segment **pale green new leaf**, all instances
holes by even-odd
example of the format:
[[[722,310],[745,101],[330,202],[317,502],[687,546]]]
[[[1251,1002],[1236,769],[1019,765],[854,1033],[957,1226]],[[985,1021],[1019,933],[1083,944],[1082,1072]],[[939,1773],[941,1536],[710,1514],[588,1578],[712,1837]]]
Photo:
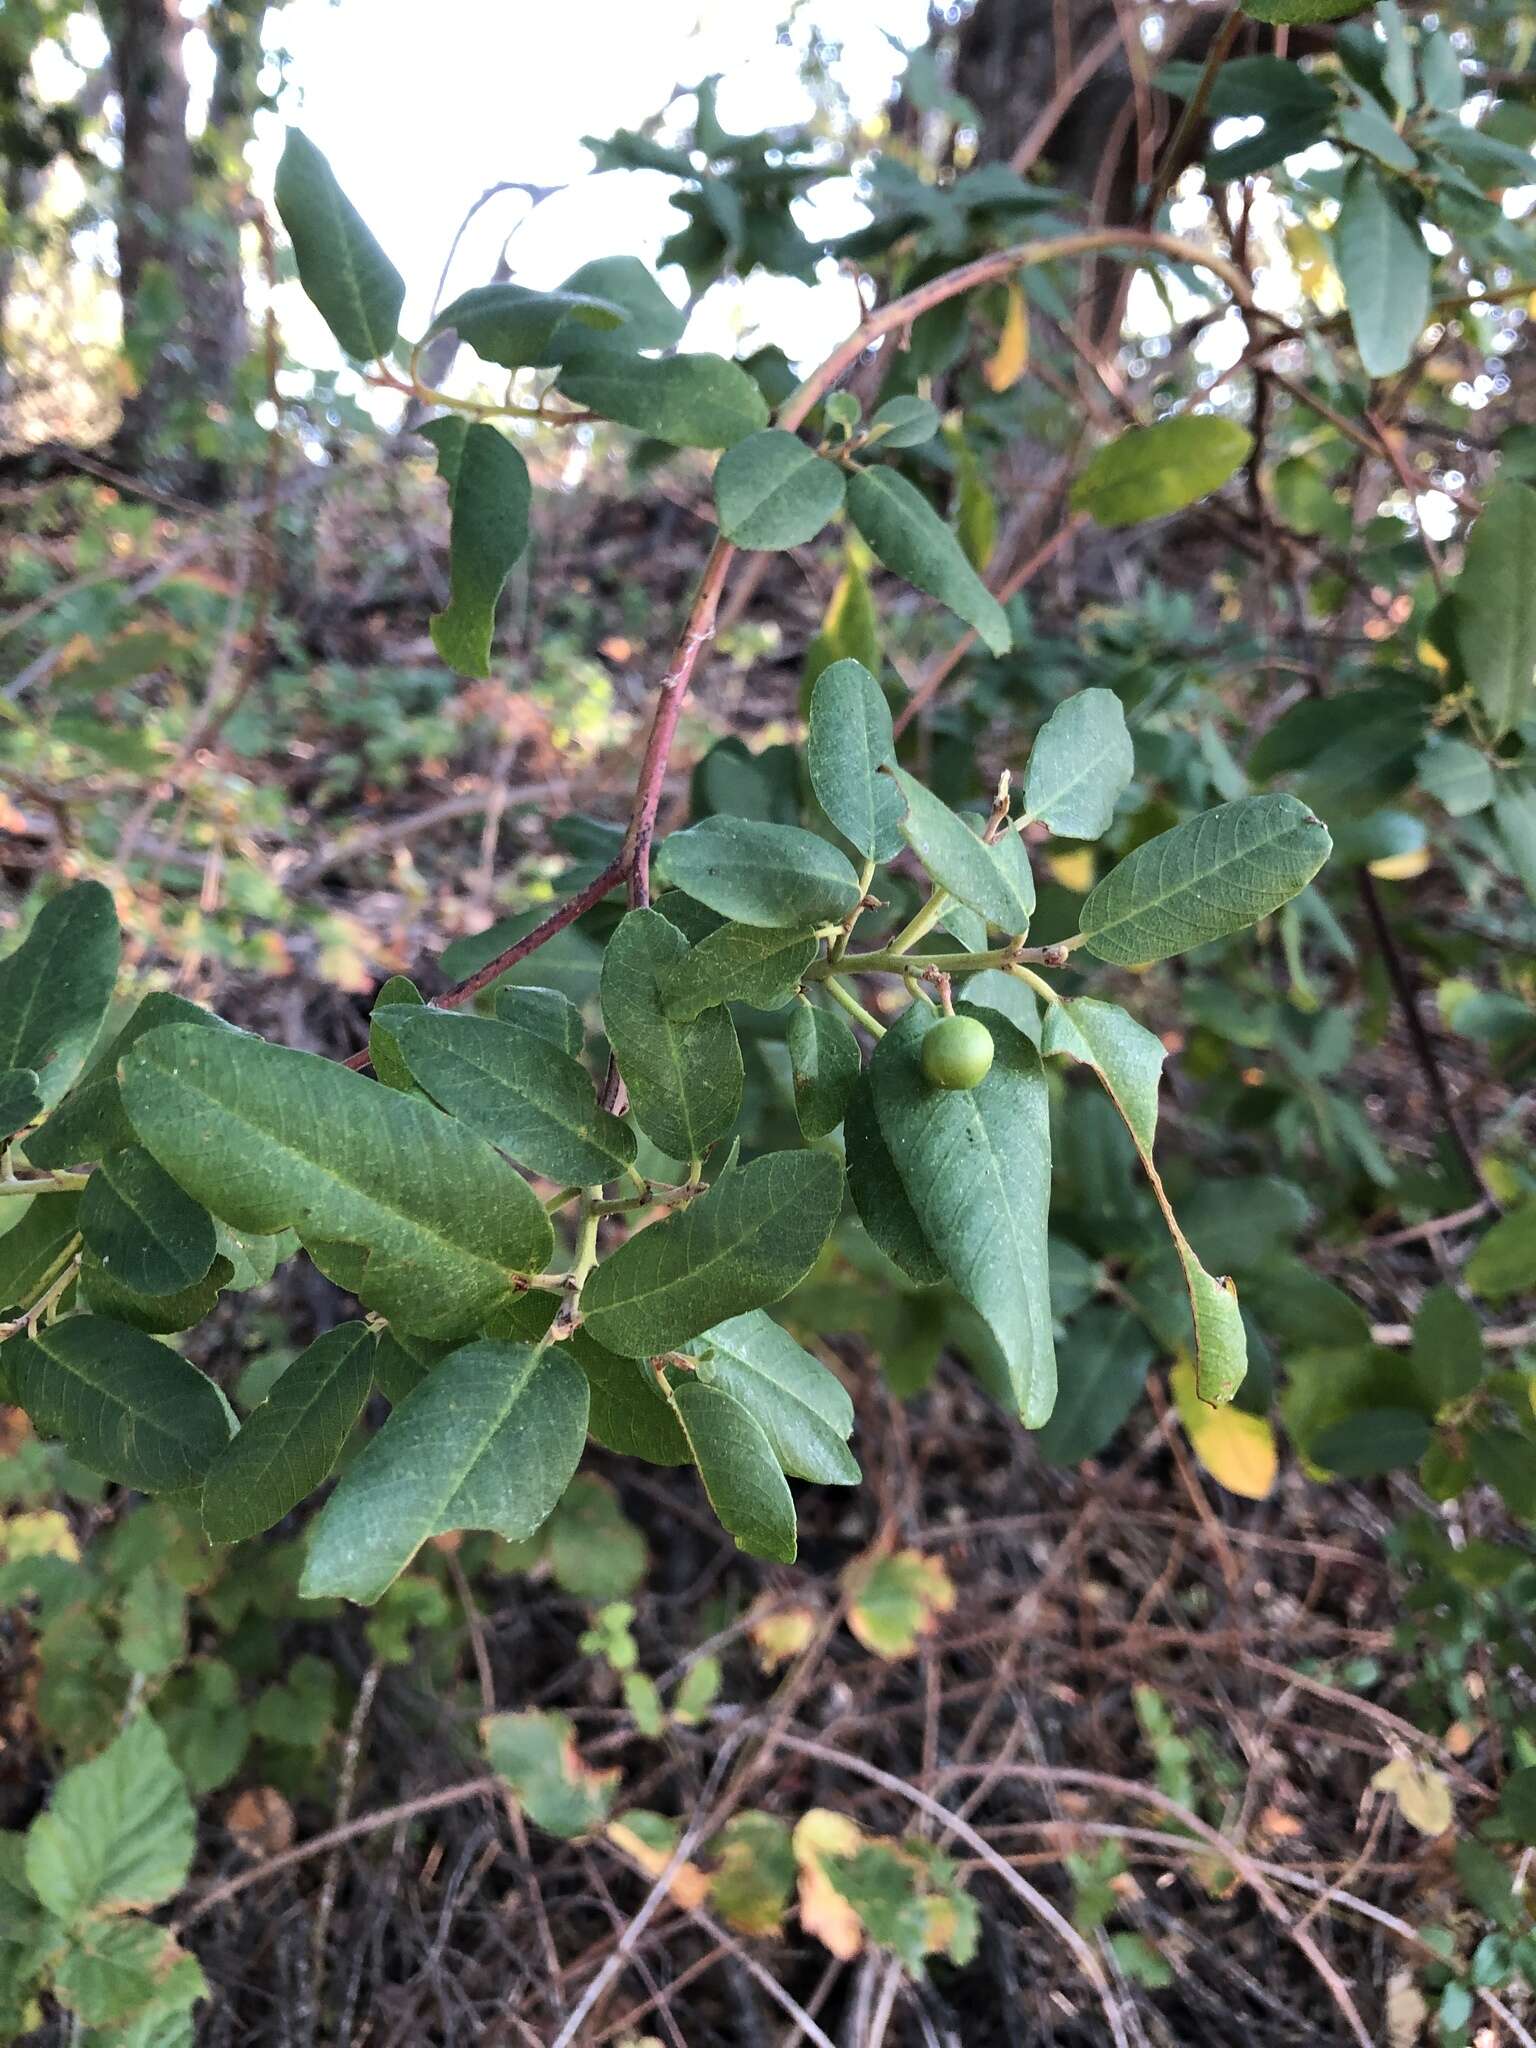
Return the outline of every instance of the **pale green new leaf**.
[[[787,1035],[797,1119],[803,1136],[812,1141],[828,1136],[842,1121],[861,1076],[861,1057],[858,1042],[845,1018],[838,1012],[803,1002],[796,1004]]]
[[[592,1184],[614,1179],[635,1158],[635,1138],[628,1125],[599,1107],[591,1079],[576,1061],[539,1036],[513,1023],[472,1014],[424,1008],[405,1012],[391,1021],[391,1033],[414,1079],[437,1104],[528,1169],[560,1184]]]
[[[564,349],[555,345],[562,330],[573,345],[583,329],[615,329],[627,318],[621,306],[597,296],[564,288],[548,293],[509,281],[471,288],[436,315],[424,340],[451,328],[480,358],[507,368],[546,367],[559,361]]]
[[[855,526],[881,563],[916,588],[938,599],[976,631],[994,656],[1006,654],[1012,645],[1011,629],[1002,607],[976,574],[955,535],[914,485],[891,468],[864,469],[854,476],[848,488],[848,510]]]
[[[134,1293],[151,1296],[166,1296],[194,1287],[208,1272],[218,1251],[215,1225],[207,1210],[191,1199],[148,1152],[136,1145],[111,1152],[89,1177],[81,1199],[79,1222],[86,1243],[111,1279]]]
[[[1169,1230],[1190,1298],[1196,1338],[1196,1386],[1200,1399],[1217,1405],[1231,1400],[1247,1371],[1246,1337],[1235,1288],[1229,1278],[1216,1279],[1205,1270],[1181,1229],[1165,1191],[1154,1158],[1160,1081],[1166,1052],[1160,1039],[1115,1005],[1084,997],[1048,1007],[1041,1042],[1046,1056],[1063,1055],[1094,1069],[1127,1126]]]
[[[879,1129],[925,1239],[953,1285],[987,1323],[1006,1364],[1013,1403],[1027,1427],[1038,1427],[1051,1415],[1056,1388],[1047,1242],[1050,1185],[1049,1092],[1039,1055],[1024,1034],[997,1012],[962,1004],[960,1012],[983,1021],[995,1042],[994,1062],[985,1080],[970,1090],[937,1089],[925,1081],[920,1064],[921,1041],[939,1017],[914,1005],[906,1029],[889,1032],[876,1049],[869,1073]]]
[[[7,1341],[1,1354],[17,1400],[42,1435],[59,1437],[79,1461],[103,1476],[146,1492],[177,1492],[198,1482],[229,1439],[233,1419],[215,1384],[182,1357],[147,1334],[96,1315],[74,1315]]]
[[[464,1346],[446,1358],[399,1405],[347,1470],[313,1527],[300,1592],[307,1598],[343,1596],[365,1604],[378,1599],[429,1537],[462,1529],[489,1529],[513,1542],[530,1537],[553,1511],[576,1468],[585,1442],[588,1402],[586,1379],[562,1346],[545,1349],[484,1340]]]
[[[1495,737],[1503,737],[1536,710],[1533,679],[1536,675],[1536,490],[1521,482],[1507,480],[1494,487],[1469,535],[1463,568],[1455,587],[1456,638],[1466,673],[1481,700]]]
[[[488,1143],[426,1102],[380,1086],[328,1060],[240,1036],[180,1026],[151,1032],[123,1061],[123,1101],[145,1145],[188,1192],[235,1228],[268,1234],[292,1227],[323,1271],[403,1327],[430,1336],[468,1335],[517,1292],[517,1278],[544,1270],[554,1247],[550,1221],[525,1181]]]
[[[839,1380],[764,1312],[756,1311],[724,1321],[703,1333],[695,1342],[698,1382],[729,1394],[759,1422],[786,1474],[823,1484],[857,1484],[861,1470],[846,1444],[854,1423],[853,1404]]]
[[[723,1174],[708,1191],[683,1210],[637,1233],[604,1260],[586,1284],[582,1299],[585,1327],[602,1345],[628,1356],[652,1356],[675,1348],[721,1320],[772,1304],[791,1291],[812,1267],[835,1223],[841,1205],[842,1173],[838,1161],[824,1153],[801,1151],[769,1154]]]
[[[1091,841],[1102,836],[1112,823],[1116,805],[1134,773],[1134,751],[1119,698],[1107,688],[1083,689],[1057,707],[1035,739],[1027,764],[1023,797],[1026,818],[1043,823],[1054,835]]]
[[[84,882],[67,890],[43,906],[24,942],[0,962],[0,1070],[29,1070],[37,1076],[41,1104],[48,1109],[58,1103],[79,1073],[99,1031],[112,996],[120,952],[119,930],[111,893],[98,882]]]
[[[201,1498],[203,1526],[215,1544],[252,1538],[275,1525],[331,1474],[361,1413],[373,1380],[375,1340],[367,1325],[353,1322],[334,1327],[313,1343],[284,1371],[264,1401],[256,1407],[207,1472]]]
[[[890,707],[874,676],[859,660],[848,658],[833,662],[819,673],[812,693],[805,760],[814,793],[829,821],[866,860],[887,861],[901,848],[902,801],[889,776],[879,771],[895,763],[895,745]]]
[[[1429,318],[1432,260],[1417,221],[1400,204],[1399,189],[1371,163],[1358,159],[1346,170],[1338,219],[1332,232],[1336,266],[1345,290],[1352,328],[1363,366],[1371,377],[1391,376],[1406,366]]]
[[[1154,963],[1246,928],[1281,907],[1309,883],[1327,859],[1333,846],[1326,827],[1296,798],[1285,793],[1243,797],[1206,812],[1143,843],[1099,882],[1083,904],[1080,923],[1089,951],[1099,958],[1125,967]]]
[[[623,331],[604,342],[585,341],[569,352],[558,380],[560,390],[577,405],[674,446],[726,448],[768,425],[768,406],[758,386],[743,368],[714,354],[690,354],[658,359],[627,353],[620,345]]]
[[[429,621],[433,642],[444,661],[463,675],[483,677],[489,674],[495,607],[506,578],[528,544],[531,486],[526,465],[517,449],[495,428],[478,422],[468,428],[453,487],[450,552],[451,604]]]
[[[25,1869],[28,1884],[46,1908],[69,1926],[96,1912],[154,1907],[175,1895],[185,1883],[195,1844],[195,1814],[181,1777],[170,1757],[163,1733],[142,1710],[99,1756],[66,1772],[57,1784],[47,1810],[33,1821],[26,1838]]]
[[[659,878],[732,921],[785,931],[796,931],[841,921],[860,901],[858,878],[844,854],[825,840],[799,827],[728,816],[711,816],[684,831],[670,834],[658,848],[656,866]]]
[[[905,839],[929,873],[952,897],[979,913],[990,924],[1010,936],[1026,933],[1035,903],[1026,863],[1022,870],[974,834],[966,823],[904,769],[889,769],[908,807],[901,827]]]
[[[782,550],[808,544],[842,507],[845,488],[844,472],[796,436],[781,429],[768,428],[740,440],[723,455],[714,472],[713,489],[721,531],[740,548],[752,550]]]
[[[685,1162],[699,1157],[731,1128],[741,1105],[744,1069],[734,1025],[724,1008],[707,1011],[690,1024],[668,1017],[662,998],[663,981],[687,956],[689,949],[684,935],[656,911],[628,912],[612,936],[603,957],[601,999],[604,1027],[629,1095],[633,1116],[647,1136],[668,1156]]]
[[[337,182],[325,157],[299,130],[290,130],[276,173],[275,204],[291,239],[302,286],[347,354],[364,361],[388,355],[394,348],[405,287],[403,280]]]
[[[674,1389],[675,1410],[714,1512],[741,1551],[791,1564],[798,1550],[793,1496],[764,1429],[741,1404],[717,1387],[691,1382]]]
[[[1253,450],[1253,436],[1237,422],[1214,415],[1188,414],[1144,428],[1131,428],[1097,451],[1072,488],[1072,505],[1106,527],[1117,528],[1172,514],[1218,490],[1247,460]]]
[[[805,971],[819,952],[819,942],[812,932],[787,932],[728,921],[698,943],[661,979],[661,994],[667,1016],[691,1022],[709,1008],[735,1000],[762,1010],[780,1009],[794,997]]]

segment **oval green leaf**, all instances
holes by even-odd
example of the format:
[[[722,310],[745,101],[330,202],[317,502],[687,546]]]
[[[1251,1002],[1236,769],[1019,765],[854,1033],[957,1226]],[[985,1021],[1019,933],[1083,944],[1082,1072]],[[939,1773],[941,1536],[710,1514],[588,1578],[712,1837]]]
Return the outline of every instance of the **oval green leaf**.
[[[86,1243],[110,1278],[138,1295],[165,1296],[194,1287],[210,1270],[218,1247],[214,1223],[208,1211],[188,1196],[154,1158],[139,1145],[113,1151],[89,1177],[80,1203],[80,1227]]]
[[[816,678],[810,705],[806,760],[813,791],[829,821],[866,860],[889,860],[901,847],[902,799],[888,776],[879,771],[895,763],[895,744],[890,707],[874,676],[861,661],[847,657],[830,663]]]
[[[858,878],[846,857],[827,841],[800,827],[765,823],[737,817],[715,816],[667,837],[657,850],[657,876],[727,919],[759,927],[791,931],[840,922],[861,901]]]
[[[664,979],[687,959],[689,947],[682,933],[657,911],[628,912],[616,930],[603,956],[601,998],[604,1027],[628,1092],[632,1114],[642,1130],[667,1156],[684,1162],[700,1157],[732,1127],[740,1108],[744,1081],[742,1056],[733,1023],[724,1008],[708,1010],[690,1023],[669,1016],[663,1000]]]
[[[275,198],[278,211],[292,242],[301,284],[347,354],[364,361],[389,355],[395,346],[405,283],[340,187],[324,155],[299,131],[290,129],[276,175]]]
[[[751,550],[782,550],[806,544],[813,539],[844,504],[844,472],[791,433],[773,427],[747,436],[725,452],[716,468],[712,485],[721,531],[739,547]]]
[[[859,471],[847,488],[850,518],[879,561],[914,587],[936,598],[975,630],[992,653],[998,657],[1008,652],[1013,640],[1005,612],[974,571],[957,538],[915,486],[889,467]]]
[[[619,334],[607,345],[587,341],[569,354],[557,383],[570,400],[604,417],[678,447],[726,448],[768,425],[768,406],[758,386],[741,367],[716,355],[692,354],[656,359],[624,352]]]
[[[1147,428],[1132,428],[1097,451],[1072,488],[1073,509],[1089,513],[1102,527],[1121,527],[1173,513],[1218,490],[1248,458],[1254,446],[1252,434],[1236,422],[1213,415],[1188,414]]]
[[[429,621],[433,642],[444,661],[461,674],[479,678],[489,674],[496,602],[508,575],[528,544],[531,485],[523,457],[498,430],[479,422],[468,427],[452,492],[449,606]]]

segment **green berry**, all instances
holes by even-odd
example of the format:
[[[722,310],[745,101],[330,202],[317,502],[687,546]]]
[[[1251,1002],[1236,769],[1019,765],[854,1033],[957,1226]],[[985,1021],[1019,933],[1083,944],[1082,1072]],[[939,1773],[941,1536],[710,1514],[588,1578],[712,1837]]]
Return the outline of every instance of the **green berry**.
[[[970,1090],[985,1078],[993,1063],[994,1046],[991,1034],[983,1024],[972,1018],[951,1015],[933,1026],[922,1041],[921,1063],[924,1076],[931,1085],[948,1090]]]

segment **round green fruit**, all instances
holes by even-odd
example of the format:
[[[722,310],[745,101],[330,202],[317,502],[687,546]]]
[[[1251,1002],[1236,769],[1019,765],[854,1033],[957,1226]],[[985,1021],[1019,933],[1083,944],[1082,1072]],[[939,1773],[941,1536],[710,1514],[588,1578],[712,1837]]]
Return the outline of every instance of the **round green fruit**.
[[[994,1047],[992,1036],[982,1023],[969,1017],[949,1016],[933,1026],[922,1041],[921,1063],[924,1076],[931,1085],[948,1090],[969,1090],[977,1086],[987,1075],[993,1063]]]

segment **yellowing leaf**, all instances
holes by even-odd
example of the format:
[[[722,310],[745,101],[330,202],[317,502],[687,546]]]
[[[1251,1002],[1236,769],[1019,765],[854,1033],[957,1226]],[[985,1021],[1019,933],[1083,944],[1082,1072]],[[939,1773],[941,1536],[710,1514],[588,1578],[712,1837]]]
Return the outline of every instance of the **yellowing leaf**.
[[[1030,328],[1023,293],[1016,280],[1008,285],[1006,314],[996,351],[983,366],[983,379],[994,393],[1010,390],[1028,371],[1030,356]]]
[[[28,1558],[55,1556],[71,1562],[79,1562],[79,1547],[66,1516],[58,1510],[41,1510],[0,1518],[0,1561],[13,1562]]]
[[[642,1809],[631,1810],[606,1824],[605,1832],[609,1840],[651,1879],[659,1878],[676,1850],[679,1834],[677,1823],[661,1815]],[[672,1874],[666,1889],[674,1901],[685,1910],[698,1909],[709,1895],[711,1880],[696,1864],[685,1860]]]
[[[731,1817],[711,1846],[719,1859],[712,1881],[713,1909],[740,1933],[762,1936],[780,1933],[784,1911],[796,1879],[796,1866],[789,1829],[779,1818],[758,1810],[745,1810]]]
[[[769,1675],[806,1650],[814,1636],[818,1618],[815,1609],[799,1606],[768,1612],[750,1626],[748,1631],[760,1668]]]
[[[1046,866],[1053,879],[1072,894],[1085,895],[1093,888],[1095,879],[1095,861],[1092,849],[1082,848],[1070,852],[1054,854],[1047,857]]]
[[[1376,877],[1393,881],[1404,881],[1414,879],[1425,872],[1431,864],[1431,851],[1426,845],[1402,853],[1383,857],[1368,864],[1370,874]]]
[[[834,1888],[826,1875],[822,1858],[853,1856],[864,1846],[866,1838],[853,1820],[829,1810],[812,1808],[803,1815],[793,1831],[792,1846],[799,1873],[799,1915],[803,1928],[840,1960],[851,1960],[863,1946],[863,1926],[857,1913]]]
[[[1405,1820],[1419,1832],[1431,1838],[1441,1835],[1452,1825],[1454,1813],[1448,1780],[1431,1766],[1407,1757],[1399,1757],[1382,1767],[1372,1778],[1372,1788],[1394,1797]]]
[[[1200,1465],[1225,1489],[1246,1499],[1263,1499],[1272,1491],[1278,1474],[1278,1453],[1273,1429],[1268,1419],[1227,1405],[1218,1409],[1200,1401],[1196,1393],[1194,1366],[1183,1359],[1172,1369],[1171,1384],[1179,1416]]]
[[[955,1589],[940,1559],[910,1549],[884,1556],[854,1560],[843,1575],[850,1598],[848,1625],[858,1641],[877,1656],[895,1660],[913,1654],[920,1638],[933,1632],[939,1616],[954,1607]]]

